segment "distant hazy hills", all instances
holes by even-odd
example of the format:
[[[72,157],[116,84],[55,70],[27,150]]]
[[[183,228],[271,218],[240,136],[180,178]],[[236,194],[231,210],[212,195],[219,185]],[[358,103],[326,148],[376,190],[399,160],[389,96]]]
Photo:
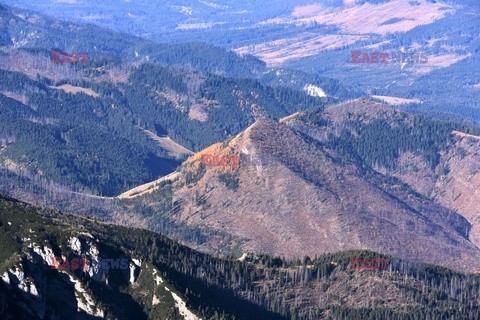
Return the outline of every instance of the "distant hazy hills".
[[[130,33],[156,41],[175,43],[192,40],[218,45],[243,54],[248,53],[260,58],[270,66],[287,67],[338,79],[343,83],[373,94],[419,100],[407,106],[416,110],[433,110],[456,113],[480,121],[479,103],[480,87],[478,76],[480,72],[478,32],[478,3],[473,0],[418,0],[413,1],[395,0],[374,0],[268,1],[243,1],[238,3],[222,0],[210,1],[164,2],[160,5],[137,1],[105,1],[99,4],[94,1],[63,1],[52,6],[50,0],[25,0],[17,1],[7,0],[6,3],[33,9],[70,21],[91,23]],[[428,58],[428,63],[352,64],[351,51],[360,50],[371,53],[376,52],[424,52]],[[152,54],[147,50],[137,51],[144,56]]]

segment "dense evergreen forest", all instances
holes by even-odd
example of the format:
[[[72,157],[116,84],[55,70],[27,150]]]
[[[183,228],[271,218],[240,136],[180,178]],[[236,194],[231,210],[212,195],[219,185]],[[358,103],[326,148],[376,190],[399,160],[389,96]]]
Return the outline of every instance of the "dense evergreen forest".
[[[330,134],[325,144],[347,158],[367,165],[371,167],[381,167],[392,169],[396,167],[398,158],[404,153],[408,151],[422,156],[431,169],[435,169],[439,164],[440,152],[445,151],[452,142],[452,131],[456,130],[469,134],[480,135],[480,129],[477,125],[451,120],[443,120],[429,117],[419,114],[410,114],[406,113],[399,117],[387,118],[382,117],[371,121],[363,121],[358,117],[353,116],[343,123],[337,134]],[[302,117],[305,121],[318,127],[328,127],[330,123],[319,110],[311,110]]]
[[[21,237],[30,230],[34,230],[41,239],[45,238],[54,247],[67,241],[72,231],[87,232],[96,239],[103,250],[113,250],[118,254],[131,256],[156,267],[170,284],[185,297],[188,307],[206,319],[385,319],[467,319],[479,319],[480,276],[461,273],[437,266],[406,261],[368,251],[349,251],[327,254],[317,257],[290,260],[262,255],[244,255],[240,260],[235,257],[219,258],[190,249],[157,233],[144,230],[110,225],[79,217],[70,216],[54,211],[24,205],[2,197],[0,201],[0,227],[0,238],[5,238],[6,250],[2,251],[2,262],[21,247]],[[370,260],[384,258],[389,260],[388,270],[351,270],[352,257],[359,257]],[[116,295],[115,291],[97,291],[95,282],[85,279],[88,286],[98,294]],[[7,221],[11,222],[10,227],[5,227]],[[127,288],[118,288],[122,293]],[[71,227],[65,229],[65,222]]]
[[[301,91],[286,87],[271,87],[257,80],[224,77],[201,72],[188,72],[178,68],[148,64],[132,70],[128,82],[115,86],[107,82],[95,83],[79,80],[54,82],[44,78],[33,80],[20,73],[2,70],[0,84],[2,90],[13,93],[22,98],[17,100],[1,95],[2,128],[0,134],[0,140],[5,149],[2,153],[3,162],[10,160],[57,182],[61,182],[76,190],[85,190],[99,195],[112,196],[132,187],[152,180],[173,171],[183,158],[174,158],[152,138],[147,135],[147,130],[161,137],[167,136],[188,149],[196,151],[234,135],[253,123],[257,115],[283,117],[293,112],[323,105],[332,100],[324,98],[312,97]],[[67,93],[57,88],[66,84],[89,89],[100,96]],[[94,72],[102,63],[93,63],[86,73]],[[198,110],[202,118],[192,119],[191,115],[192,109]],[[13,85],[20,82],[21,86]]]

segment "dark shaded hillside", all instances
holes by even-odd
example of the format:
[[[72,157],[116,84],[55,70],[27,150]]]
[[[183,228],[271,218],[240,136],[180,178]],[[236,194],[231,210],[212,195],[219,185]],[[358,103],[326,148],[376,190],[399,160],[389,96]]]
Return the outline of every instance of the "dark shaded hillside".
[[[123,319],[164,319],[168,318],[182,319],[174,293],[187,301],[188,309],[192,308],[198,314],[209,319],[249,319],[258,315],[264,319],[284,319],[279,316],[266,311],[261,307],[234,295],[228,287],[218,282],[204,281],[191,273],[190,261],[195,261],[205,268],[212,263],[226,263],[216,259],[193,251],[157,234],[136,229],[120,228],[71,216],[65,216],[53,211],[41,211],[47,218],[42,217],[32,207],[1,197],[0,202],[0,236],[2,240],[1,260],[2,276],[0,283],[6,307],[3,314],[8,319],[36,319],[51,318],[55,315],[75,319],[94,319],[108,317]],[[86,270],[52,270],[51,258],[61,256],[71,259],[86,258],[91,262]],[[95,264],[100,259],[129,259],[129,269],[105,269]]]
[[[390,319],[424,319],[431,317],[454,319],[480,319],[479,300],[480,278],[476,275],[458,273],[441,267],[413,263],[367,251],[347,251],[292,261],[266,256],[245,255],[240,259],[221,259],[192,250],[153,232],[142,230],[115,226],[30,206],[2,197],[0,201],[0,235],[2,246],[0,260],[1,276],[0,287],[3,316],[7,319],[40,319],[42,314],[49,318],[54,314],[72,319],[104,317],[150,319],[183,319],[176,305],[174,293],[186,302],[186,307],[197,316],[206,319],[341,319],[345,317],[357,319],[369,319],[386,316]],[[94,261],[99,258],[127,258],[133,274],[122,270],[104,270],[92,268],[85,270],[52,270],[49,264],[50,257],[61,255],[70,259],[80,257]],[[387,270],[351,270],[351,257],[361,257],[367,259],[384,258],[389,260]]]

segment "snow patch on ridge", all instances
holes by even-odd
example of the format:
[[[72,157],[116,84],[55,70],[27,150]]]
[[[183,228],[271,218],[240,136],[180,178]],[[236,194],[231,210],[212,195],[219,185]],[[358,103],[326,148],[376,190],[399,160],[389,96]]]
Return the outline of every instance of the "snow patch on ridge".
[[[130,273],[129,282],[133,284],[135,282],[137,277],[136,277],[135,273],[137,269],[137,266],[134,264],[130,263],[129,265],[130,271]]]
[[[80,239],[76,237],[71,237],[68,242],[68,244],[73,251],[78,254],[81,255],[82,245]]]
[[[158,270],[154,269],[152,275],[153,273],[154,280],[157,286],[161,284],[162,282],[163,284],[163,279],[159,276],[157,275],[157,271]]]
[[[140,267],[141,267],[142,261],[139,259],[132,258],[133,263],[137,266]]]

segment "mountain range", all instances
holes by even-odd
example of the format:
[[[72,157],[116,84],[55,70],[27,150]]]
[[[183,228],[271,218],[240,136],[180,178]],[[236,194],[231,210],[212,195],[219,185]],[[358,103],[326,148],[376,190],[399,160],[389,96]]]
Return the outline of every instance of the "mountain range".
[[[169,1],[157,7],[148,1],[55,1],[22,1],[0,4],[0,316],[9,319],[419,319],[480,319],[480,222],[478,200],[480,185],[480,132],[477,101],[478,42],[475,4],[469,1],[359,1],[279,2],[260,11],[259,2],[188,1],[181,6]],[[428,64],[351,64],[351,51],[427,51]],[[89,55],[84,63],[54,63],[54,52]],[[388,261],[386,269],[356,270],[353,263],[359,259]],[[79,260],[86,269],[73,267]],[[158,14],[156,24],[147,24]]]
[[[91,23],[119,31],[131,33],[159,42],[178,43],[189,41],[199,41],[224,47],[242,54],[250,54],[265,61],[269,67],[291,68],[338,79],[344,84],[413,110],[449,112],[462,115],[478,121],[479,75],[478,3],[473,0],[351,0],[243,1],[239,3],[223,0],[207,1],[191,0],[179,4],[172,1],[166,1],[159,4],[149,1],[105,1],[100,4],[91,0],[60,1],[46,0],[4,0],[7,4],[31,8],[58,18],[79,23]],[[352,63],[352,51],[389,53],[390,57],[399,53],[423,53],[427,58],[427,63],[417,63],[406,61],[401,63],[361,64]]]

